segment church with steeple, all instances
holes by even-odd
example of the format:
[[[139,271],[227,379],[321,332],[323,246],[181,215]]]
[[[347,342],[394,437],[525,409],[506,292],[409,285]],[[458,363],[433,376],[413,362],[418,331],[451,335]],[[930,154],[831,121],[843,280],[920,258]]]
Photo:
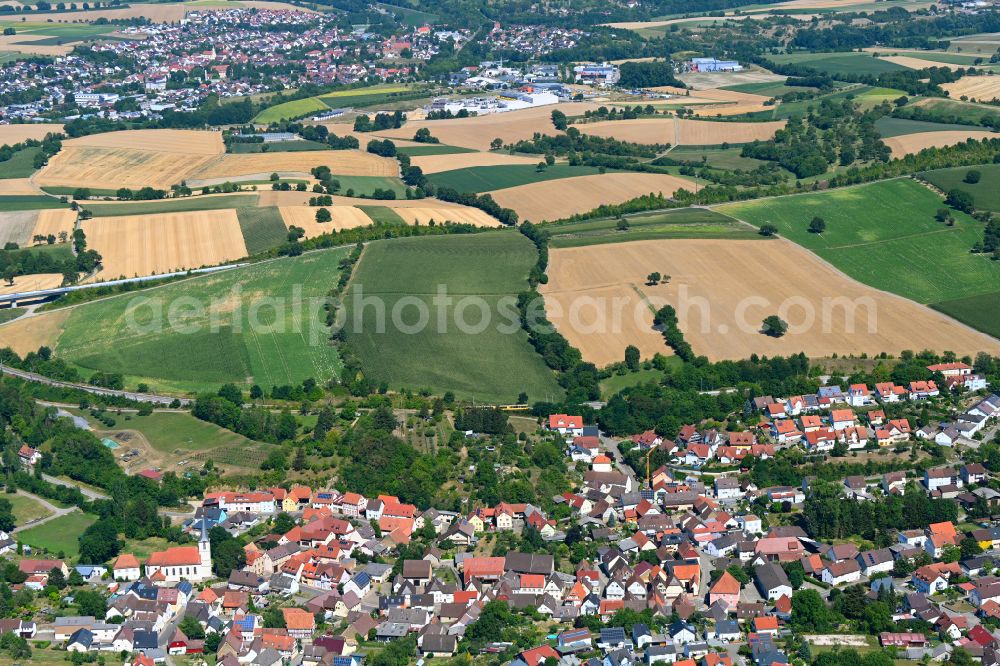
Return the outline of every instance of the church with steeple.
[[[199,582],[210,579],[212,575],[211,543],[203,520],[201,531],[197,546],[184,546],[172,547],[162,551],[151,553],[145,564],[145,575],[153,582],[177,582],[181,580],[187,580],[191,582]]]

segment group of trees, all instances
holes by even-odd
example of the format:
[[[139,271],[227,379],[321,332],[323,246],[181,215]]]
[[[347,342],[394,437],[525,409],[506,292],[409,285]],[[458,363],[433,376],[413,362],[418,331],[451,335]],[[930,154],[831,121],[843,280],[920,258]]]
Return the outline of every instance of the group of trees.
[[[691,346],[684,338],[683,332],[679,329],[676,311],[670,304],[661,307],[654,315],[654,328],[661,332],[667,345],[672,348],[676,356],[687,363],[695,359],[695,355]]]
[[[619,69],[620,75],[618,85],[630,88],[647,88],[663,86],[674,86],[680,88],[686,88],[685,84],[676,78],[673,65],[670,60],[646,62],[628,62],[622,63]]]
[[[196,399],[191,413],[197,418],[213,423],[258,441],[271,442],[284,442],[294,438],[298,427],[294,416],[286,410],[276,414],[269,410],[252,406],[244,406],[243,394],[237,386],[225,384],[216,394],[201,394]]]
[[[396,111],[392,113],[377,113],[373,120],[369,115],[362,114],[356,117],[353,128],[357,132],[365,132],[380,131],[401,128],[406,119],[405,114],[400,111]]]

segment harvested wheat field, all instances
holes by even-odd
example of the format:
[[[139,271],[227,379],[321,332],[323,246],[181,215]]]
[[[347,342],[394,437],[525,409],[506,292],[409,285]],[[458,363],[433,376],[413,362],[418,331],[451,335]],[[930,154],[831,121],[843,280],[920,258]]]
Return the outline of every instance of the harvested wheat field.
[[[539,163],[539,157],[535,157],[512,155],[505,153],[479,152],[462,153],[420,156],[411,158],[411,163],[421,168],[424,174],[429,174],[456,169],[484,166],[494,166],[520,164],[528,164],[533,165]]]
[[[850,279],[799,246],[787,241],[691,240],[669,240],[622,243],[553,250],[550,254],[549,283],[541,287],[550,319],[587,360],[603,365],[621,360],[625,344],[637,345],[645,358],[666,350],[662,337],[652,330],[652,314],[643,296],[657,308],[668,302],[677,309],[680,327],[696,353],[714,360],[744,358],[753,354],[780,355],[801,351],[811,357],[886,352],[895,354],[907,349],[953,350],[960,355],[1000,351],[1000,342],[917,303],[864,286]],[[613,323],[611,305],[604,309],[606,326],[587,330],[583,325],[596,322],[595,307],[577,299],[591,296],[626,299],[619,326]],[[776,313],[790,324],[789,332],[778,340],[758,332],[763,318]],[[645,286],[645,276],[654,270],[672,276],[668,285]],[[574,305],[578,313],[576,326],[571,318]]]
[[[891,149],[892,157],[902,157],[908,154],[913,154],[930,147],[940,147],[954,145],[970,139],[978,141],[988,138],[998,138],[999,134],[983,130],[955,130],[951,131],[923,132],[886,138],[882,141]]]
[[[0,179],[0,195],[36,195],[43,194],[39,188],[34,185],[30,178],[17,178],[13,179]]]
[[[151,275],[215,265],[244,257],[248,254],[235,209],[215,210],[114,217],[97,217],[80,223],[86,234],[89,247],[99,252],[103,258],[101,279]]]
[[[222,155],[225,149],[221,133],[216,131],[161,129],[140,129],[109,132],[85,136],[64,141],[64,146],[120,149],[121,148],[156,152],[177,153],[188,155]]]
[[[39,210],[36,222],[33,230],[31,234],[33,239],[36,236],[54,236],[58,239],[61,233],[65,233],[69,236],[72,235],[77,218],[77,212],[67,209],[48,209],[44,210]]]
[[[954,64],[923,59],[918,57],[902,55],[896,56],[882,56],[878,59],[895,64],[911,69],[918,70],[933,67],[944,68],[952,70],[963,69],[967,69],[967,65]]]
[[[9,285],[5,280],[0,284],[0,295],[3,295],[55,288],[61,286],[63,282],[64,276],[58,273],[51,274],[36,274],[15,276],[14,285]]]
[[[48,133],[61,133],[63,129],[63,124],[55,124],[35,123],[33,124],[16,124],[0,125],[0,145],[13,145],[28,139],[42,140]]]
[[[529,138],[535,133],[554,135],[558,133],[551,123],[551,111],[558,109],[569,115],[582,115],[585,111],[598,109],[597,103],[571,102],[460,119],[409,121],[402,128],[376,133],[383,137],[410,139],[418,129],[426,127],[443,144],[487,151],[493,138],[499,138],[506,144]]]
[[[437,224],[448,222],[467,224],[484,227],[498,227],[502,224],[495,218],[481,210],[475,208],[462,206],[463,207],[420,207],[400,208],[395,210],[396,214],[408,224],[428,225],[432,220]]]
[[[49,36],[38,34],[15,34],[17,35],[0,36],[0,52],[13,52],[27,55],[50,56],[63,56],[69,54],[73,49],[72,43],[54,44],[48,43]]]
[[[37,352],[40,347],[45,346],[54,348],[64,329],[64,325],[71,313],[72,308],[63,308],[48,312],[41,316],[21,317],[9,323],[0,325],[0,348],[9,347],[22,357],[31,352]]]
[[[939,84],[941,88],[948,92],[951,98],[958,99],[964,96],[973,101],[991,101],[1000,97],[1000,76],[964,76],[955,82]]]
[[[272,172],[298,173],[308,176],[311,169],[320,166],[328,166],[334,175],[355,176],[382,176],[393,177],[398,176],[399,172],[396,160],[357,150],[318,151],[234,154],[225,154],[221,158],[203,167],[192,175],[192,181],[255,175],[260,174],[266,180]]]
[[[327,233],[360,227],[370,226],[374,223],[362,210],[353,206],[326,206],[331,213],[332,221],[325,223],[317,223],[315,217],[319,207],[303,206],[286,206],[279,209],[286,227],[296,226],[302,228],[305,232],[305,237],[310,238]]]
[[[606,121],[577,125],[582,133],[598,136],[615,138],[619,140],[650,144],[655,143],[678,145],[718,145],[724,143],[743,143],[771,138],[777,130],[783,128],[786,121],[754,122],[718,122],[672,118],[647,118],[643,119],[616,121]]]
[[[30,243],[32,233],[35,227],[38,214],[38,210],[22,211],[0,212],[0,248],[9,243],[15,243],[20,246],[24,246]]]
[[[657,193],[669,196],[679,189],[694,190],[694,183],[686,179],[669,175],[626,172],[581,176],[540,182],[498,190],[489,193],[501,206],[511,208],[517,212],[520,219],[535,222],[559,220],[579,213],[588,212],[601,205],[620,203],[644,194]]]

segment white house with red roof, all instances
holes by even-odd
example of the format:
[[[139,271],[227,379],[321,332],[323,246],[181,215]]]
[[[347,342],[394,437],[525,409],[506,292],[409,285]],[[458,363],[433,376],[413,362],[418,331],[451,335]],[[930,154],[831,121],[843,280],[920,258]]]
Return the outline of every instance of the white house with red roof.
[[[132,553],[123,553],[116,560],[112,568],[112,572],[114,580],[129,581],[133,581],[138,580],[141,574],[139,561]]]
[[[927,370],[931,372],[941,373],[944,377],[955,377],[972,374],[973,367],[961,362],[951,362],[949,363],[941,363],[927,366]]]
[[[548,429],[557,432],[566,437],[578,437],[583,435],[583,420],[582,416],[573,416],[565,414],[553,414],[549,416]]]

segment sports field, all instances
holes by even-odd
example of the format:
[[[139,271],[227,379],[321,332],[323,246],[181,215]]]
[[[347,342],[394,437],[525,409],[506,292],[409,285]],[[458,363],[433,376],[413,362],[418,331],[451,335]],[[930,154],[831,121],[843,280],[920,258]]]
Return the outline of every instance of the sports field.
[[[935,193],[914,180],[906,178],[812,194],[795,195],[720,206],[718,210],[758,226],[769,222],[777,226],[780,234],[813,251],[853,278],[880,289],[899,294],[921,303],[936,303],[993,291],[1000,282],[1000,263],[969,252],[972,246],[982,238],[982,225],[961,212],[951,211],[957,223],[949,227],[935,220],[934,214],[944,203]],[[823,234],[809,234],[807,227],[814,216],[821,216],[827,224]]]
[[[528,163],[491,166],[471,166],[428,174],[428,180],[437,186],[450,187],[460,192],[486,192],[557,179],[598,174],[600,170],[596,167],[559,165],[550,166],[541,172],[536,169],[539,159],[533,159]]]
[[[939,189],[945,192],[955,188],[965,191],[973,196],[975,208],[1000,212],[1000,164],[989,164],[970,167],[961,167],[936,170],[920,174],[920,178],[929,182]],[[964,182],[966,176],[971,170],[981,173],[979,182],[972,184]]]
[[[151,275],[215,265],[248,256],[247,250],[236,212],[232,209],[110,217],[96,217],[80,223],[87,237],[88,246],[101,254],[103,269],[100,274],[102,279]]]
[[[652,310],[668,302],[677,309],[680,327],[696,354],[704,354],[712,360],[746,358],[753,354],[775,355],[801,351],[811,357],[928,349],[966,354],[984,350],[1000,350],[1000,343],[911,301],[876,291],[845,276],[789,241],[675,240],[669,242],[651,241],[553,250],[550,260],[549,283],[542,288],[551,320],[587,359],[601,366],[621,360],[626,345],[635,344],[646,359],[656,353],[671,353],[660,333],[652,328]],[[776,339],[759,332],[763,318],[776,313],[792,326],[784,337]],[[670,276],[669,283],[647,286],[645,276],[654,270]]]
[[[558,399],[562,393],[552,373],[534,351],[516,321],[516,294],[527,288],[526,277],[537,256],[533,244],[513,229],[494,233],[398,239],[368,244],[345,299],[347,306],[347,346],[360,361],[368,378],[376,384],[384,381],[392,388],[428,389],[439,392],[451,390],[464,398],[506,402],[516,399],[521,390],[527,392],[530,400]],[[435,298],[441,288],[455,300],[450,306]],[[427,313],[427,326],[418,327],[420,310]],[[360,297],[372,298],[371,304],[360,307]],[[384,311],[384,327],[379,327],[379,309]],[[463,321],[473,328],[458,329]],[[487,321],[481,306],[490,313]],[[482,330],[473,330],[485,320]]]
[[[265,387],[298,383],[310,376],[321,382],[336,376],[341,364],[336,350],[329,345],[321,299],[338,282],[339,262],[348,250],[334,248],[291,259],[280,259],[177,282],[137,294],[126,294],[40,315],[0,327],[0,347],[12,342],[22,350],[49,343],[57,355],[78,366],[85,377],[96,370],[125,373],[129,387],[145,381],[154,389],[179,393],[217,389],[221,383],[232,382],[245,386],[255,383]]]
[[[620,230],[618,218],[601,218],[587,221],[558,223],[544,227],[550,235],[549,247],[556,248],[657,239],[704,238],[759,239],[763,238],[750,227],[727,216],[706,208],[686,208],[625,216],[628,228]]]

